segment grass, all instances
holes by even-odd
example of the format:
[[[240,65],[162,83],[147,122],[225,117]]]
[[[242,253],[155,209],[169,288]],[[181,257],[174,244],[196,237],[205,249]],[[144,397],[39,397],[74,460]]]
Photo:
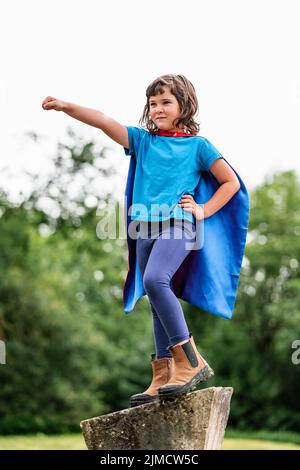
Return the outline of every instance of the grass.
[[[26,435],[4,436],[0,436],[0,450],[87,450],[82,434],[75,434],[51,435],[37,434],[35,435]]]
[[[264,440],[249,439],[243,438],[239,439],[235,438],[225,438],[224,440],[222,449],[225,450],[300,450],[300,445],[292,443],[282,442],[276,442]]]
[[[288,433],[273,433],[260,431],[260,432],[247,433],[227,430],[223,445],[223,450],[300,450],[300,435]],[[46,435],[40,434],[34,435],[0,436],[0,450],[86,450],[86,446],[82,434]],[[288,442],[289,438],[292,442]]]
[[[240,431],[229,428],[226,428],[226,438],[243,439],[265,440],[269,441],[282,442],[286,442],[300,445],[300,434],[286,431],[276,431],[278,432],[261,430],[257,431]]]

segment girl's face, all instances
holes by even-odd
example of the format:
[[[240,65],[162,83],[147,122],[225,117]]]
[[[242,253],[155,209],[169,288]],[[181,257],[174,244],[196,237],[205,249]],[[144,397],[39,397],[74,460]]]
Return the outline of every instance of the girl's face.
[[[174,128],[173,122],[175,119],[180,117],[180,111],[179,104],[176,98],[170,91],[167,86],[163,86],[164,92],[155,96],[151,96],[149,99],[149,115],[151,118],[152,122],[154,122],[159,129],[173,132],[174,131],[182,130],[182,128]]]

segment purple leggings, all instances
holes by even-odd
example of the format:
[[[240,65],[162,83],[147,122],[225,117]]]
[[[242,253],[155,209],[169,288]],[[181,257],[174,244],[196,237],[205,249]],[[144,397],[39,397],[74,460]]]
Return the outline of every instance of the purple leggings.
[[[156,354],[156,358],[167,357],[173,356],[167,348],[189,338],[190,336],[182,308],[180,303],[172,289],[172,277],[190,252],[195,241],[195,224],[184,220],[184,228],[180,219],[169,219],[171,220],[150,223],[139,221],[139,227],[140,231],[137,240],[137,261],[143,277],[143,282],[146,293],[149,299],[153,316],[153,325]],[[163,233],[168,238],[162,238]]]

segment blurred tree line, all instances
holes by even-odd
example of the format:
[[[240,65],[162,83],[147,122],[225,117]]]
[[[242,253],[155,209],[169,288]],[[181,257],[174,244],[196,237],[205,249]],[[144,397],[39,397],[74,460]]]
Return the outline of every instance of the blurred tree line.
[[[37,176],[33,177],[34,191],[19,204],[12,203],[5,191],[0,189],[0,338],[6,343],[6,365],[0,365],[0,434],[37,432],[54,433],[80,431],[79,420],[129,407],[129,395],[145,390],[151,379],[150,355],[154,350],[151,312],[147,298],[140,299],[131,313],[126,316],[123,309],[123,287],[128,267],[126,238],[104,239],[98,238],[96,228],[100,218],[97,209],[113,200],[112,193],[102,194],[101,200],[93,195],[92,182],[96,177],[109,178],[115,170],[105,167],[106,149],[96,152],[93,142],[85,143],[68,129],[73,145],[58,144],[57,154],[53,159],[54,169],[46,182]],[[239,429],[291,430],[300,432],[300,366],[291,362],[293,340],[300,339],[300,287],[299,272],[300,246],[300,184],[293,170],[270,176],[250,194],[250,215],[249,234],[233,319],[226,320],[207,313],[181,300],[188,324],[199,348],[215,369],[215,378],[203,386],[230,386],[234,387],[229,424]],[[77,190],[69,191],[75,181]]]

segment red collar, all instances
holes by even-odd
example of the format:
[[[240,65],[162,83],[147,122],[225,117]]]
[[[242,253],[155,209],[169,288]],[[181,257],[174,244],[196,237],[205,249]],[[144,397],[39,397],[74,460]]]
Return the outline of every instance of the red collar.
[[[153,131],[154,134],[165,136],[174,137],[190,136],[195,136],[195,135],[182,132],[178,131],[174,132],[159,130],[157,131]]]

